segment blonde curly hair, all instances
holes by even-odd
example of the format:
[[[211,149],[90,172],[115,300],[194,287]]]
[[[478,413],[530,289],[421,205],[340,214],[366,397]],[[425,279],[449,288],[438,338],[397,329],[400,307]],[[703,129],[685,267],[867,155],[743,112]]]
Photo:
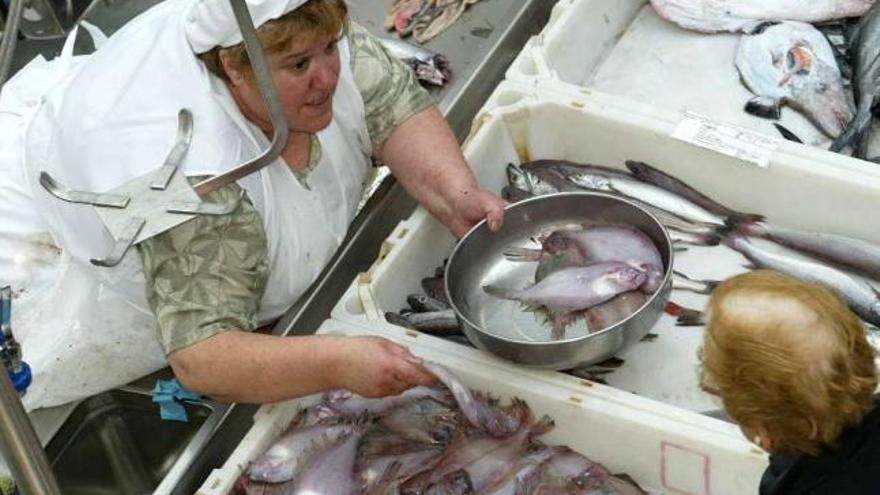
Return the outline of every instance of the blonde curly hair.
[[[336,36],[348,28],[348,11],[344,0],[310,0],[301,6],[276,19],[266,22],[257,29],[257,36],[262,44],[267,56],[284,52],[295,41],[311,41],[319,38]],[[252,75],[249,58],[243,42],[227,48],[217,47],[198,55],[200,59],[213,74],[228,82],[228,77],[223,68],[220,58],[221,51],[235,67],[240,68],[247,74]]]
[[[745,427],[761,425],[770,433],[772,453],[817,455],[823,448],[835,448],[842,430],[858,425],[873,406],[873,394],[878,384],[874,351],[867,341],[862,322],[831,289],[766,270],[758,270],[734,277],[720,284],[713,293],[708,306],[708,323],[700,355],[701,365],[701,383],[704,390],[720,397],[732,418]]]

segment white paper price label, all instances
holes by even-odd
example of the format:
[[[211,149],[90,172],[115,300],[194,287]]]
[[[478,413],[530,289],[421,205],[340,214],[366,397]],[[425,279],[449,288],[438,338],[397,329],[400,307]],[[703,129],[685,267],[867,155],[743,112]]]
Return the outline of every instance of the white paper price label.
[[[780,139],[764,135],[749,129],[731,125],[720,124],[700,115],[687,113],[685,117],[679,124],[673,133],[671,137],[751,163],[763,168],[768,166],[770,156],[780,144]]]

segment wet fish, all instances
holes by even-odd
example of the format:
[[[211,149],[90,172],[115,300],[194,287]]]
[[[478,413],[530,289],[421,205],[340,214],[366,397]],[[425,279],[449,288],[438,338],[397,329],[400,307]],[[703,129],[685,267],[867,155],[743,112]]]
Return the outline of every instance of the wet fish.
[[[532,420],[531,411],[525,402],[515,398],[511,402],[510,407],[502,407],[492,398],[479,393],[473,392],[461,382],[447,369],[437,363],[427,361],[423,364],[447,387],[454,397],[462,413],[470,424],[492,437],[506,437],[520,430]]]
[[[361,485],[359,477],[355,474],[358,446],[362,437],[366,430],[366,426],[361,424],[350,433],[337,439],[320,441],[312,444],[310,451],[303,455],[307,457],[299,463],[292,482],[294,487],[287,493],[293,495],[313,495],[318,494],[355,495],[359,493]]]
[[[543,195],[564,192],[578,192],[583,190],[584,188],[567,179],[566,175],[561,170],[551,167],[543,168],[521,168],[527,182],[528,188],[527,190],[537,195]]]
[[[478,491],[474,495],[521,495],[530,491],[523,491],[523,487],[535,486],[540,478],[542,464],[557,454],[566,450],[564,447],[544,447],[517,460],[504,476]]]
[[[452,74],[449,62],[445,56],[398,39],[383,38],[379,37],[380,41],[392,56],[401,60],[412,68],[418,80],[436,86],[444,86],[449,80]]]
[[[705,326],[705,316],[703,312],[698,310],[687,308],[671,301],[669,301],[665,306],[664,311],[671,316],[676,317],[676,326]]]
[[[880,94],[880,8],[876,4],[859,22],[849,40],[849,53],[854,75],[852,86],[857,108],[855,116],[846,129],[832,144],[831,151],[839,151],[850,144],[854,151],[853,156],[866,159],[872,130],[873,118]]]
[[[549,259],[555,264],[560,264],[565,268],[572,266],[584,266],[592,264],[617,261],[625,263],[645,273],[646,279],[643,290],[648,293],[652,293],[658,289],[662,282],[664,267],[662,259],[653,241],[641,231],[632,227],[620,225],[597,226],[586,227],[581,230],[567,229],[560,229],[553,232],[543,241],[541,250],[531,250],[519,248],[510,248],[504,251],[505,257],[512,261],[529,261]]]
[[[693,279],[681,272],[677,271],[673,271],[673,289],[692,292],[706,295],[711,294],[720,282],[721,281],[709,280],[699,280]]]
[[[390,312],[385,313],[386,321],[392,324],[416,330],[425,333],[439,336],[463,333],[458,320],[452,308],[444,310],[420,313],[411,313],[406,315]]]
[[[628,160],[626,166],[638,180],[651,184],[682,198],[694,205],[718,216],[729,219],[734,222],[763,219],[761,215],[740,212],[727,207],[710,198],[685,182],[663,171],[644,162]],[[717,225],[717,221],[709,221],[705,223]],[[686,215],[681,215],[685,218],[690,218]]]
[[[542,473],[539,481],[533,489],[534,494],[548,495],[591,494],[597,495],[601,494],[638,495],[645,493],[636,487],[611,475],[608,470],[584,456],[568,448],[555,455],[542,466]]]
[[[633,291],[621,294],[606,302],[591,308],[585,312],[585,318],[590,332],[596,332],[616,324],[626,319],[644,306],[648,299],[647,295],[640,291]]]
[[[722,227],[726,227],[727,217],[713,212],[695,203],[687,198],[650,183],[644,182],[632,177],[595,173],[572,172],[566,174],[566,179],[585,189],[613,193],[632,198],[685,219],[691,222],[709,224]]]
[[[400,486],[400,493],[404,495],[422,493],[428,487],[443,480],[447,475],[461,471],[466,471],[472,490],[478,491],[501,478],[506,474],[515,460],[520,458],[526,451],[532,438],[552,430],[553,422],[545,417],[533,424],[526,425],[514,434],[502,439],[490,437],[463,437],[461,441],[451,445],[443,457],[433,469],[421,473],[409,479]]]
[[[765,21],[781,21],[786,20],[813,23],[863,15],[875,1],[873,0],[738,0],[651,0],[652,5],[659,16],[684,28],[697,31],[711,33],[725,31],[729,32],[746,31]]]
[[[423,294],[412,294],[407,297],[407,303],[413,310],[420,313],[440,311],[450,309],[449,305],[442,301]]]
[[[564,335],[565,328],[572,320],[576,313],[607,301],[619,294],[637,289],[647,281],[647,275],[642,271],[622,262],[606,262],[584,267],[573,267],[554,272],[538,283],[529,288],[520,290],[499,288],[488,285],[483,287],[484,291],[497,297],[519,301],[532,308],[546,308],[552,320],[552,339],[561,339]]]
[[[392,410],[377,420],[378,424],[388,431],[406,439],[426,444],[440,445],[449,443],[459,423],[460,415],[457,410],[452,407],[429,398],[409,402]]]
[[[875,289],[865,281],[853,275],[829,266],[813,258],[808,257],[768,240],[750,238],[736,233],[725,238],[725,244],[742,254],[758,267],[771,269],[808,281],[822,283],[834,289],[848,302],[851,309],[865,321],[875,325],[880,324],[880,297]]]
[[[792,229],[763,222],[753,222],[740,225],[740,231],[750,236],[756,236],[766,238],[794,249],[816,256],[825,260],[847,266],[876,279],[880,279],[880,246],[864,240],[845,236]]]
[[[746,109],[752,113],[779,119],[782,104],[786,104],[802,113],[823,132],[835,139],[852,119],[852,111],[844,86],[844,81],[836,62],[832,48],[824,35],[810,24],[788,21],[767,27],[759,33],[743,36],[740,41],[735,62],[744,85],[757,96],[747,104]]]
[[[345,423],[331,426],[314,426],[296,429],[276,440],[265,453],[252,462],[247,471],[251,480],[261,482],[280,483],[293,479],[298,465],[310,451],[312,444],[319,441],[334,441],[342,436],[351,434],[354,430],[354,423]]]
[[[625,170],[605,166],[580,163],[563,160],[554,160],[544,159],[542,160],[534,160],[520,165],[525,170],[531,172],[539,170],[553,170],[564,174],[571,173],[598,173],[606,175],[614,175],[624,177],[628,177],[631,175]]]
[[[443,450],[439,448],[431,448],[397,455],[389,455],[368,460],[359,472],[362,485],[371,493],[378,495],[383,495],[399,482],[428,468],[438,461]]]
[[[530,192],[511,185],[502,188],[501,194],[502,198],[506,200],[511,203],[515,203],[520,201],[534,197],[534,195]]]
[[[446,294],[444,277],[427,277],[422,279],[421,286],[424,293],[430,297],[449,305],[449,301]]]
[[[684,244],[699,246],[715,246],[719,244],[721,239],[720,235],[716,233],[706,234],[687,232],[669,227],[667,231],[673,243],[677,245]]]
[[[343,389],[328,392],[324,397],[324,402],[335,411],[350,417],[356,417],[366,414],[382,414],[411,401],[427,398],[432,398],[443,403],[450,404],[452,399],[447,390],[437,387],[418,386],[407,390],[398,395],[380,398],[366,398]]]

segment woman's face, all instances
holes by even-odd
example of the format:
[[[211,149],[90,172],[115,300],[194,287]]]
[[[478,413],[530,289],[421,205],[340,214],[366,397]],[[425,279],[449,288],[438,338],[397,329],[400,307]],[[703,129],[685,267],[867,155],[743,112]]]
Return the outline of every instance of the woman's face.
[[[337,47],[339,37],[315,36],[306,41],[293,41],[287,50],[269,55],[268,62],[289,130],[299,132],[316,133],[329,125],[332,119],[332,102],[338,80],[340,66],[339,53]],[[245,115],[263,128],[267,128],[270,118],[254,78],[250,77],[224,63],[225,68],[230,78],[233,89]]]

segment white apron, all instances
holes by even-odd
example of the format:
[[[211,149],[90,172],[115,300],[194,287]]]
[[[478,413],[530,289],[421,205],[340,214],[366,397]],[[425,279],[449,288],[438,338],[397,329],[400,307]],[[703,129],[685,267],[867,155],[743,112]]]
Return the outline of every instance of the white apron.
[[[95,268],[87,260],[108,253],[113,241],[91,206],[65,203],[46,193],[36,180],[43,170],[73,189],[102,192],[157,169],[174,142],[179,108],[189,108],[193,114],[193,140],[180,169],[187,175],[220,174],[259,154],[270,144],[260,130],[242,117],[223,84],[200,63],[191,50],[184,33],[185,14],[193,0],[169,0],[145,12],[114,35],[98,51],[63,75],[63,83],[46,94],[25,132],[25,164],[31,190],[55,241],[71,259],[81,279],[89,279],[92,296],[90,307],[72,308],[67,316],[77,329],[55,328],[56,338],[77,349],[65,353],[62,365],[52,365],[56,373],[36,368],[35,386],[25,405],[32,407],[62,403],[131,381],[167,364],[156,339],[154,319],[147,304],[139,257],[133,248],[116,268]],[[331,125],[318,134],[323,156],[308,178],[311,191],[302,188],[282,159],[239,181],[260,214],[266,231],[271,273],[258,316],[261,324],[278,317],[306,290],[341,243],[368,179],[371,149],[364,118],[363,101],[352,77],[347,41],[340,43],[341,68]]]

